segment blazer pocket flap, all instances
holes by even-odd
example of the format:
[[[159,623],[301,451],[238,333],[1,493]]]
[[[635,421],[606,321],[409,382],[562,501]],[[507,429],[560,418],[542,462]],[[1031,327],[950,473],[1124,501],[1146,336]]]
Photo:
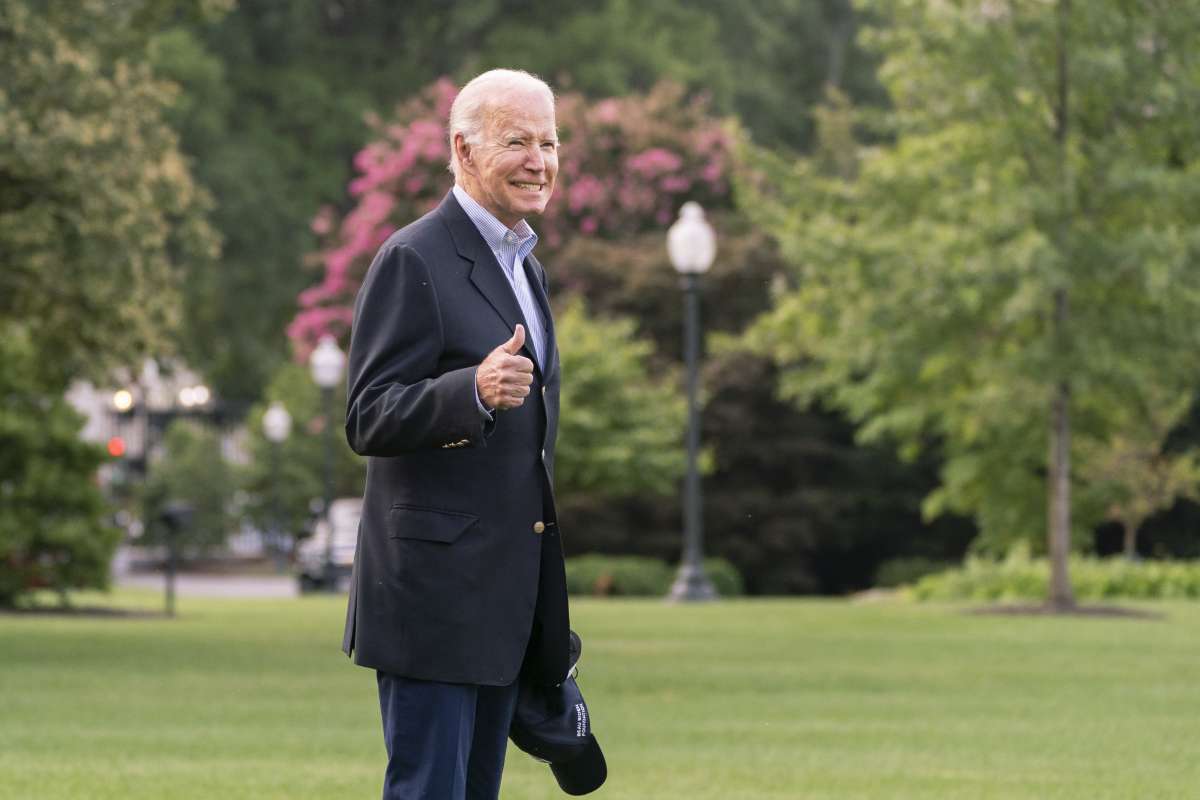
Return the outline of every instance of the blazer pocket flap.
[[[412,539],[452,544],[468,529],[478,522],[478,517],[467,513],[428,508],[402,504],[392,505],[389,515],[388,528],[390,538]]]

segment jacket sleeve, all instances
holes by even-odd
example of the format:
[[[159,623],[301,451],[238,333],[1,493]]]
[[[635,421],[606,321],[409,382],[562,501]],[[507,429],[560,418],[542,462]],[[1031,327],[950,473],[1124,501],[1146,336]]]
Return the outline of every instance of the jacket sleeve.
[[[444,341],[437,295],[426,264],[416,252],[402,243],[384,247],[372,263],[357,297],[348,363],[348,402],[345,434],[353,451],[363,456],[390,456],[425,448],[462,446],[483,443],[487,419],[476,403],[474,365],[437,374]]]

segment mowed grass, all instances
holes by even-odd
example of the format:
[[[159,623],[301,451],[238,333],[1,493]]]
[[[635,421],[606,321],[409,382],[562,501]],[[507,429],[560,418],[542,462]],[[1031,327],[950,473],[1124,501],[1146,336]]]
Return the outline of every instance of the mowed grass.
[[[582,601],[573,603],[573,623],[586,642],[580,680],[610,767],[609,783],[594,796],[613,800],[777,798],[1081,798],[1200,798],[1200,607],[1182,605],[1153,606],[1165,616],[1156,620],[972,616],[954,607],[802,600],[735,601],[696,607],[671,607],[655,601]],[[345,600],[319,597],[296,600],[181,599],[179,619],[107,619],[0,615],[0,798],[378,798],[383,758],[373,674],[351,665],[338,651]],[[511,749],[502,797],[517,800],[563,798],[546,767]],[[157,598],[127,592],[106,599],[110,604],[150,604]]]

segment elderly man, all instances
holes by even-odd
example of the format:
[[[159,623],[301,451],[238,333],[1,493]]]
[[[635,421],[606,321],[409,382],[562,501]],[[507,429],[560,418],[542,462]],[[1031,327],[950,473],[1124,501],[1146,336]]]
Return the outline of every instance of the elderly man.
[[[556,184],[558,146],[553,93],[546,84],[527,73],[494,69],[467,83],[452,105],[449,127],[454,188],[435,210],[393,234],[375,256],[357,298],[349,359],[347,437],[354,451],[370,459],[343,646],[358,664],[376,670],[388,763],[384,799],[455,800],[497,798],[519,674],[524,680],[557,685],[568,671],[568,616],[563,559],[551,483],[559,401],[559,364],[544,269],[531,253],[538,239],[525,218],[543,212]]]

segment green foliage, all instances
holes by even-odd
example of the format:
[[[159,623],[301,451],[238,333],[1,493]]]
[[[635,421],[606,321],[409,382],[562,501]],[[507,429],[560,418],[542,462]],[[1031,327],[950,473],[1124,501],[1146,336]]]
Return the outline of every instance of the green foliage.
[[[735,0],[708,0],[700,5],[708,7],[717,20],[720,46],[728,64],[714,67],[724,71],[729,87],[728,101],[719,90],[714,91],[718,109],[735,113],[757,144],[795,152],[809,152],[816,142],[815,111],[828,87],[835,87],[862,105],[884,105],[887,99],[875,76],[877,58],[862,47],[855,36],[865,15],[852,0],[756,0],[752,4]],[[724,88],[720,83],[710,85]]]
[[[801,409],[776,397],[779,369],[767,360],[741,349],[720,347],[704,372],[709,394],[703,417],[703,440],[714,444],[715,468],[704,487],[707,552],[726,557],[738,565],[752,594],[845,593],[870,586],[879,562],[908,554],[949,561],[959,561],[975,531],[968,520],[951,516],[923,525],[920,513],[920,499],[936,485],[936,461],[930,456],[911,464],[902,463],[886,445],[855,443],[853,427],[843,417],[821,407]]]
[[[64,596],[69,589],[106,587],[109,563],[121,534],[106,521],[106,505],[94,481],[97,470],[105,458],[102,450],[79,439],[83,421],[51,384],[44,382],[40,360],[29,332],[8,323],[0,326],[0,607],[12,605],[31,590],[50,587]]]
[[[1192,403],[1191,395],[1183,394],[1168,402],[1160,398],[1121,425],[1118,432],[1101,444],[1084,443],[1092,452],[1085,452],[1086,477],[1108,501],[1107,518],[1122,525],[1124,538],[1123,547],[1125,556],[1133,558],[1137,551],[1137,535],[1144,522],[1155,513],[1169,509],[1180,496],[1195,500],[1200,489],[1200,455],[1193,449],[1168,448],[1168,439],[1180,424]]]
[[[232,467],[224,458],[219,430],[189,419],[177,419],[168,426],[163,437],[161,457],[150,460],[148,481],[144,488],[143,506],[149,521],[143,536],[144,544],[162,544],[167,533],[161,514],[168,504],[182,502],[191,507],[193,513],[186,528],[179,532],[179,544],[184,552],[192,555],[205,554],[221,546],[237,523],[232,504],[235,485]]]
[[[19,320],[65,384],[66,377],[129,361],[149,351],[161,352],[163,336],[178,323],[178,280],[181,266],[212,267],[217,239],[203,218],[209,207],[208,196],[195,185],[164,114],[173,94],[171,87],[154,79],[146,65],[106,47],[129,36],[120,26],[132,3],[115,8],[98,0],[67,5],[13,0],[0,8],[0,73],[5,76],[0,98],[0,310],[0,320]]]
[[[1080,556],[1071,559],[1069,568],[1075,593],[1080,600],[1131,599],[1200,599],[1200,561],[1133,561],[1123,558],[1100,559]],[[916,581],[909,591],[912,597],[921,601],[1004,601],[1045,599],[1048,587],[1049,567],[1045,559],[1032,559],[1019,552],[1002,560],[969,558],[962,567],[927,575]]]
[[[555,322],[562,362],[561,408],[555,470],[556,493],[569,502],[572,495],[594,494],[614,498],[633,494],[662,495],[676,491],[686,466],[682,440],[686,419],[685,400],[674,384],[673,375],[652,375],[647,364],[652,346],[636,337],[634,322],[626,319],[589,317],[581,300],[575,299],[556,314]]]
[[[574,596],[592,595],[609,596],[665,596],[669,590],[677,569],[658,559],[640,556],[616,556],[587,554],[566,559],[567,591]],[[706,573],[721,597],[734,597],[743,594],[743,581],[740,573],[730,562],[719,558],[709,558],[704,563]]]
[[[712,557],[704,560],[704,571],[720,597],[735,597],[744,594],[744,583],[741,573],[731,562],[723,558]]]
[[[1194,388],[1199,369],[1200,227],[1190,209],[1200,204],[1200,121],[1196,63],[1190,57],[1200,6],[1192,1],[1142,12],[1115,0],[1060,5],[1068,36],[1061,40],[1056,5],[1038,2],[962,4],[883,0],[864,5],[882,21],[866,38],[882,57],[881,77],[896,107],[886,118],[889,146],[856,148],[853,170],[836,158],[789,161],[759,153],[761,172],[744,183],[747,209],[778,233],[797,282],[748,338],[787,369],[783,390],[801,405],[820,398],[858,423],[862,441],[895,443],[907,458],[936,444],[945,457],[941,486],[925,500],[926,514],[971,513],[981,526],[980,548],[1003,551],[1012,539],[1043,530],[1051,395],[1063,383],[1069,387],[1075,463],[1074,520],[1080,533],[1101,519],[1108,500],[1102,487],[1079,483],[1089,455],[1121,432],[1122,423]],[[1053,83],[1060,44],[1068,67],[1065,112]],[[1067,312],[1055,322],[1055,299],[1065,297]]]
[[[321,393],[304,366],[288,362],[279,369],[266,389],[263,402],[251,409],[246,419],[250,462],[238,478],[248,497],[245,512],[261,530],[272,530],[279,528],[288,537],[301,536],[308,528],[314,500],[320,501],[324,497],[325,427]],[[344,432],[345,388],[340,384],[333,396],[334,456],[334,498],[362,496],[365,478],[365,461],[350,450]],[[278,446],[266,439],[261,419],[270,403],[275,401],[282,403],[293,419],[289,437]]]
[[[367,116],[381,114],[440,76],[464,81],[484,69],[499,66],[529,69],[548,77],[560,92],[577,91],[590,98],[645,92],[665,79],[685,87],[690,97],[708,96],[718,114],[737,113],[759,141],[800,149],[811,143],[811,108],[829,81],[861,101],[878,99],[873,63],[852,40],[856,24],[849,0],[772,0],[749,5],[728,0],[683,3],[678,0],[498,3],[488,0],[332,4],[244,0],[223,15],[231,0],[195,0],[179,3],[126,1],[121,21],[140,20],[138,30],[158,25],[146,55],[156,74],[181,86],[171,111],[200,184],[221,200],[212,217],[224,240],[222,259],[212,267],[188,270],[183,313],[187,331],[180,342],[190,363],[203,371],[222,397],[252,401],[288,352],[282,330],[294,311],[294,297],[313,277],[303,266],[315,243],[308,223],[322,205],[346,209],[343,188],[350,178],[352,157],[368,136]],[[529,30],[539,30],[537,47],[529,46]]]
[[[915,582],[927,575],[943,572],[951,566],[947,561],[918,556],[911,556],[892,559],[882,562],[877,569],[873,586],[885,588],[893,588]]]
[[[572,596],[591,595],[664,596],[671,583],[674,571],[664,562],[653,558],[637,556],[611,556],[588,554],[569,558],[566,562],[567,590]]]
[[[813,130],[810,110],[819,99],[826,83],[841,87],[861,101],[882,101],[871,58],[853,40],[858,21],[850,0],[758,0],[752,4],[730,0],[702,0],[684,3],[677,0],[606,0],[600,3],[528,3],[496,15],[477,53],[457,71],[462,74],[495,66],[515,66],[543,75],[558,85],[595,97],[645,91],[664,78],[710,97],[720,113],[737,115],[762,143],[801,151],[811,144]],[[526,47],[531,23],[544,31],[537,48]]]

